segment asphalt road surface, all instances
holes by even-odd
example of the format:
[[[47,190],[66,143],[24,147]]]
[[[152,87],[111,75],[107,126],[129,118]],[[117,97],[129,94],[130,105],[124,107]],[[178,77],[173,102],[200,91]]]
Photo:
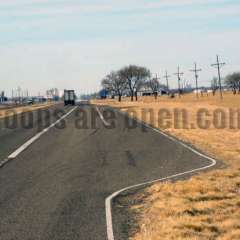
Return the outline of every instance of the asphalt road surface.
[[[126,121],[131,121],[118,112],[114,112],[116,120],[114,128],[106,127],[96,113],[94,106],[82,104],[64,120],[65,126],[51,129],[16,158],[0,169],[0,240],[7,240],[90,240],[106,240],[105,199],[114,192],[125,187],[139,183],[171,175],[207,165],[209,161],[195,154],[189,150],[150,129],[143,129],[140,124],[133,128],[126,127]],[[33,116],[34,127],[30,130],[19,126],[15,129],[0,128],[0,158],[6,158],[13,151],[38,131],[39,118],[35,112]],[[56,121],[56,116],[52,116],[55,109],[58,108],[67,112],[73,107],[58,106],[50,108],[51,122]],[[83,112],[88,118],[80,125]],[[99,109],[104,113],[104,108]]]

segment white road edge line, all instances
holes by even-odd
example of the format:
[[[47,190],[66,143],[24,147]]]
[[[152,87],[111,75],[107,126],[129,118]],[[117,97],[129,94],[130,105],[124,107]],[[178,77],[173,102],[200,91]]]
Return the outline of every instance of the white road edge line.
[[[198,151],[184,143],[179,140],[176,139],[163,132],[162,131],[152,127],[149,125],[139,120],[134,118],[137,122],[146,127],[166,137],[172,141],[179,144],[188,149],[197,155],[202,157],[210,161],[212,163],[208,165],[207,166],[191,170],[162,178],[151,181],[138,184],[124,188],[114,193],[106,198],[105,201],[106,222],[107,230],[107,239],[110,240],[114,240],[113,224],[112,219],[112,203],[113,199],[123,192],[134,188],[145,186],[158,182],[164,181],[167,180],[197,172],[205,170],[215,166],[217,162],[216,160]],[[120,111],[119,111],[121,114],[125,115],[127,114]]]
[[[55,126],[69,115],[78,107],[76,106],[67,113],[64,115],[59,119],[55,122],[53,123],[48,127],[44,129],[40,132],[38,133],[21,146],[12,153],[4,160],[0,162],[0,168],[4,165],[9,161],[15,158],[37,140],[44,134],[49,131],[49,130]]]
[[[110,126],[110,123],[109,123],[104,119],[103,115],[97,106],[95,106],[95,108],[97,112],[98,113],[100,118],[105,126],[108,127]]]

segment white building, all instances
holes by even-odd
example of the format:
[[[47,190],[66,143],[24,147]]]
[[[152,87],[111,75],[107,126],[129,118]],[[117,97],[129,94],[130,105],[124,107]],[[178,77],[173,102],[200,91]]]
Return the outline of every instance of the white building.
[[[142,87],[138,92],[138,96],[153,96],[154,94],[151,88],[147,87]],[[167,90],[163,88],[159,88],[158,91],[158,96],[166,95],[167,94]]]

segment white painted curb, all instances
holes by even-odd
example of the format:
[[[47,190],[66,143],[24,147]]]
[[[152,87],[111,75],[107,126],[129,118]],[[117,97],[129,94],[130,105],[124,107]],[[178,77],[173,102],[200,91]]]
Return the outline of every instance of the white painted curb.
[[[185,172],[177,173],[177,174],[158,179],[151,181],[138,184],[124,188],[116,192],[115,192],[105,199],[106,222],[107,228],[107,239],[110,240],[114,240],[113,224],[112,217],[112,202],[114,198],[125,191],[135,188],[149,185],[154,183],[163,181],[171,179],[189,174],[194,173],[208,169],[216,165],[217,161],[214,159],[198,151],[184,143],[155,128],[154,128],[147,124],[142,122],[137,119],[134,118],[135,121],[148,128],[164,136],[174,142],[179,144],[188,149],[197,155],[202,157],[210,161],[211,163],[207,166],[191,170]],[[128,115],[127,114],[120,111],[119,112],[124,115]]]
[[[58,120],[50,125],[50,126],[44,129],[40,132],[38,133],[21,146],[12,153],[4,160],[0,162],[0,169],[4,165],[9,161],[15,158],[37,140],[44,134],[49,131],[49,130],[55,126],[69,115],[78,107],[76,106]]]

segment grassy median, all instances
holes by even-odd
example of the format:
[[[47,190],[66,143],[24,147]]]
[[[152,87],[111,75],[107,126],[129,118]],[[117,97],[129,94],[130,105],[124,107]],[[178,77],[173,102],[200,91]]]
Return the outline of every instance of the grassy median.
[[[51,106],[57,104],[54,102],[45,102],[47,103],[36,104],[25,106],[17,106],[6,109],[0,109],[0,119],[3,118],[12,116],[16,114],[21,114],[21,113],[33,111],[39,109],[43,109]]]
[[[240,95],[234,95],[225,92],[223,101],[218,96],[206,95],[197,99],[195,95],[185,95],[180,98],[171,99],[167,97],[161,97],[156,100],[151,97],[142,98],[137,102],[130,102],[129,99],[125,99],[120,103],[114,100],[101,100],[94,101],[95,104],[104,105],[110,105],[128,113],[180,139],[193,145],[209,155],[221,160],[226,164],[226,168],[196,175],[189,180],[181,181],[174,183],[169,182],[155,184],[134,195],[135,201],[126,196],[120,201],[129,202],[137,202],[129,210],[135,222],[129,230],[131,240],[155,240],[170,239],[175,240],[179,239],[200,240],[218,239],[227,240],[240,239],[240,126]],[[180,109],[180,118],[176,116]],[[165,121],[161,119],[164,115]]]

